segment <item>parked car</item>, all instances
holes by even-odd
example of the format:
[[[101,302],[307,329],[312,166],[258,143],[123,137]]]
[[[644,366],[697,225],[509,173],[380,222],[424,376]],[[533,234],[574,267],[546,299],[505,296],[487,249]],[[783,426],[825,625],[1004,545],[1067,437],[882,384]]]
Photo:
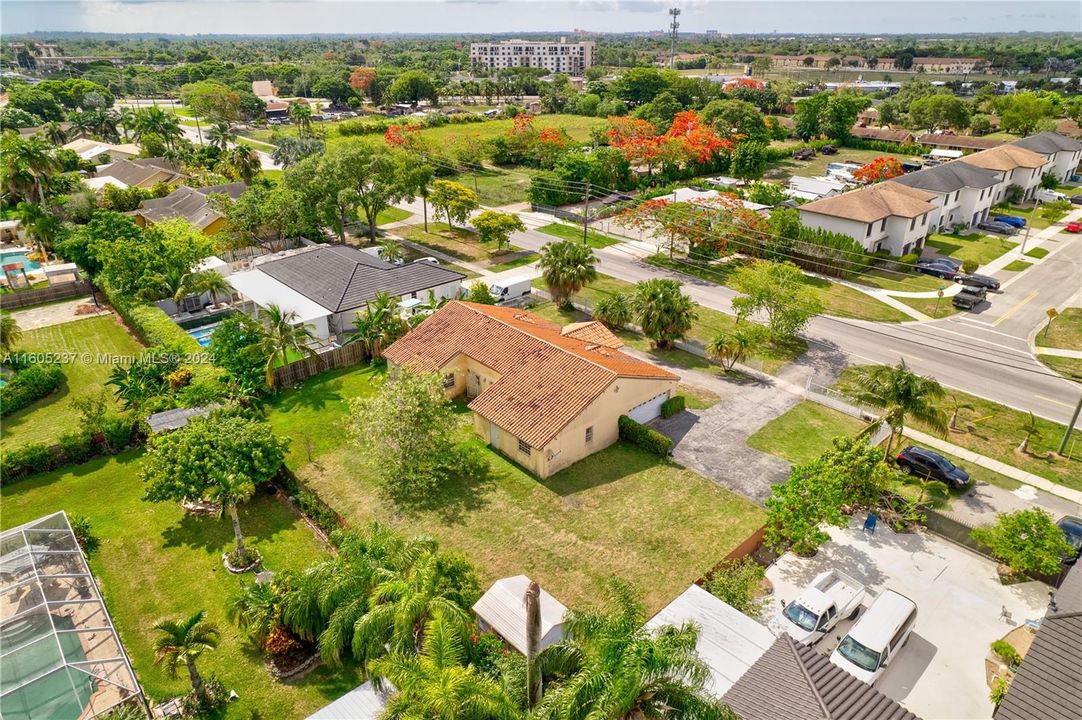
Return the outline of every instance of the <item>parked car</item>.
[[[418,263],[426,263],[438,266],[440,265],[440,261],[436,258],[431,256],[426,256],[415,259],[413,262]]]
[[[940,256],[936,256],[927,258],[917,261],[920,262],[927,262],[946,265],[960,271],[963,263],[955,258],[947,256]]]
[[[1011,226],[1015,228],[1021,229],[1025,227],[1026,223],[1024,218],[1018,216],[1006,215],[991,215],[991,221],[996,222],[1000,222]]]
[[[1078,221],[1072,221],[1066,224],[1065,231],[1072,233],[1077,233],[1082,232],[1082,222]]]
[[[1082,193],[1074,195],[1069,198],[1069,202],[1076,205],[1082,205]]]
[[[993,221],[988,221],[977,224],[978,229],[989,232],[1006,235],[1014,235],[1018,229],[1005,223]]]
[[[987,290],[983,287],[972,286],[964,285],[961,291],[952,298],[952,304],[961,309],[970,310],[986,300],[986,296]]]
[[[919,261],[914,268],[917,272],[945,279],[953,279],[958,273],[958,269],[948,264],[939,262]]]
[[[893,661],[908,640],[917,617],[917,607],[913,601],[893,590],[885,590],[875,601],[841,641],[830,657],[831,662],[865,683],[871,685],[882,676],[885,667]]]
[[[955,281],[967,286],[985,288],[986,290],[997,291],[1000,289],[1000,281],[993,277],[979,274],[965,274],[954,277]]]
[[[818,575],[792,602],[785,604],[771,622],[771,627],[780,634],[784,632],[798,642],[813,644],[823,637],[842,619],[855,619],[866,594],[865,587],[855,579],[838,570],[829,570]]]
[[[1067,197],[1064,193],[1048,189],[1039,189],[1034,196],[1035,200],[1046,203],[1061,201],[1067,199]]]
[[[907,474],[926,477],[944,482],[953,489],[965,488],[970,482],[970,476],[963,468],[956,466],[940,454],[928,449],[915,446],[907,446],[897,456],[896,461],[898,468]]]
[[[1082,554],[1082,518],[1074,516],[1066,516],[1057,521],[1057,526],[1062,530],[1068,541],[1074,546],[1075,550],[1074,554],[1064,559],[1064,562],[1068,564],[1074,564]]]

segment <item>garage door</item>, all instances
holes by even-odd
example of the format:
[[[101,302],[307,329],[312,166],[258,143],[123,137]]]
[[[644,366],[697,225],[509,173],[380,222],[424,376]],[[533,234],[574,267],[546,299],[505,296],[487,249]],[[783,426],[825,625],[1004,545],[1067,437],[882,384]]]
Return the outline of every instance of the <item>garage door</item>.
[[[661,411],[661,405],[668,399],[669,393],[665,392],[631,409],[628,413],[629,417],[638,422],[643,423],[649,422],[659,416]]]

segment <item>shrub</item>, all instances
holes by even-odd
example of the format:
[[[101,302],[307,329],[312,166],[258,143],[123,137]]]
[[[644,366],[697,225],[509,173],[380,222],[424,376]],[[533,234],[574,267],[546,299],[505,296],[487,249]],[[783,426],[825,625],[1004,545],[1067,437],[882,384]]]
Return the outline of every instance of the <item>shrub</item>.
[[[84,551],[88,555],[96,550],[100,544],[100,540],[93,534],[91,521],[87,517],[80,515],[69,516],[69,523],[77,541]]]
[[[976,261],[971,259],[963,260],[962,267],[963,271],[967,274],[972,274],[977,270],[979,266]]]
[[[594,310],[593,317],[613,329],[623,329],[632,321],[634,314],[633,296],[628,293],[618,293],[599,300]]]
[[[268,635],[264,643],[264,650],[269,654],[273,656],[285,656],[295,652],[301,648],[300,644],[286,628],[280,627],[275,627]]]
[[[198,718],[217,717],[228,701],[228,694],[222,682],[214,676],[205,679],[206,700],[201,699],[193,692],[187,694],[181,700],[182,718]]]
[[[95,456],[99,449],[90,433],[82,431],[61,435],[58,444],[59,449],[65,462],[77,464],[81,463]]]
[[[741,612],[752,617],[759,617],[763,611],[766,601],[756,599],[760,585],[765,575],[765,568],[749,558],[744,558],[734,562],[725,562],[714,571],[704,584],[704,588],[713,595]]]
[[[499,660],[505,653],[503,642],[497,634],[490,632],[472,634],[470,638],[471,647],[470,654],[474,664],[480,671],[491,677],[497,677],[499,670]]]
[[[28,406],[56,390],[65,379],[59,364],[36,363],[27,365],[20,369],[10,381],[0,389],[0,415],[5,416]]]
[[[672,451],[673,441],[665,435],[634,420],[626,415],[621,415],[618,420],[619,438],[662,457],[666,456]]]
[[[1019,653],[1011,644],[1004,640],[997,640],[991,643],[991,648],[994,653],[1009,666],[1016,667],[1021,663],[1022,659]]]
[[[661,407],[661,418],[668,418],[679,413],[684,411],[686,406],[686,400],[685,396],[679,395],[671,397],[664,402]]]
[[[974,540],[988,547],[992,555],[1004,563],[1016,574],[1037,574],[1052,575],[1060,570],[1062,558],[1073,552],[1074,548],[1068,541],[1049,513],[1036,507],[1009,513],[999,513],[995,525],[974,529],[971,534]]]
[[[125,415],[109,415],[102,420],[101,427],[102,439],[106,449],[114,453],[122,450],[131,444],[135,423],[132,417]]]
[[[998,708],[1006,696],[1010,685],[1009,681],[1005,678],[998,678],[992,686],[989,697],[994,706]]]
[[[37,473],[53,469],[58,463],[58,458],[49,446],[42,443],[31,443],[14,449],[5,451],[0,462],[0,477],[5,485]]]

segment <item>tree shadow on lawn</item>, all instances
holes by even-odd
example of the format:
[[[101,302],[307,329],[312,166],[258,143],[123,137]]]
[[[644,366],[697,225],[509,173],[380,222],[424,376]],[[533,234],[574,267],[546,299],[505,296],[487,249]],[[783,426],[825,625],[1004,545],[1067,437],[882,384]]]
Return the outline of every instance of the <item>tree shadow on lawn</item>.
[[[234,548],[235,541],[228,513],[219,518],[212,515],[200,515],[186,512],[176,523],[162,531],[163,548],[184,547],[195,550],[203,550],[209,553],[230,551]],[[272,542],[275,536],[297,524],[303,522],[300,518],[290,513],[285,521],[280,509],[268,512],[265,504],[279,502],[276,498],[258,492],[251,501],[240,507],[240,525],[246,544],[258,549],[260,543]]]
[[[467,458],[463,461],[461,471],[453,478],[445,482],[433,491],[421,494],[401,494],[388,491],[382,492],[398,514],[414,519],[422,515],[433,514],[443,523],[449,525],[461,525],[467,517],[483,509],[488,503],[488,497],[495,487],[497,469],[493,468],[485,454],[486,449],[470,444]]]
[[[618,481],[630,476],[663,465],[678,470],[681,466],[666,459],[659,458],[618,441],[612,446],[585,458],[541,482],[547,488],[563,497],[569,496]]]
[[[71,392],[67,376],[65,375],[56,390],[25,407],[8,415],[3,418],[3,425],[6,433],[10,433],[13,428],[19,427],[34,419],[34,414],[38,411],[63,401]]]

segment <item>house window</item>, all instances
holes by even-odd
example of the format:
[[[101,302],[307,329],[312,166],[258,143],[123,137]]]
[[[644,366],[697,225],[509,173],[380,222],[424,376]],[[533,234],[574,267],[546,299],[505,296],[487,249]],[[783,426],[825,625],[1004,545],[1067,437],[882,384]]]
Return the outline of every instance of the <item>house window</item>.
[[[958,200],[960,196],[960,190],[958,191],[956,191],[955,197],[955,201],[959,201]]]
[[[525,441],[520,439],[518,442],[518,448],[519,452],[527,456],[531,455],[531,447]]]
[[[873,224],[869,224],[866,233],[866,237],[869,237],[871,234],[873,226]]]
[[[922,226],[926,226],[927,222],[927,214],[926,214],[922,216]]]
[[[881,223],[880,232],[885,231],[887,220],[888,219],[884,218]]]
[[[913,217],[911,220],[910,230],[913,230],[915,227],[915,223],[916,217]]]
[[[455,374],[452,372],[444,375],[443,380],[443,388],[448,389],[453,388],[455,384]]]
[[[585,442],[588,444],[593,441],[593,427],[591,426],[585,429]]]

